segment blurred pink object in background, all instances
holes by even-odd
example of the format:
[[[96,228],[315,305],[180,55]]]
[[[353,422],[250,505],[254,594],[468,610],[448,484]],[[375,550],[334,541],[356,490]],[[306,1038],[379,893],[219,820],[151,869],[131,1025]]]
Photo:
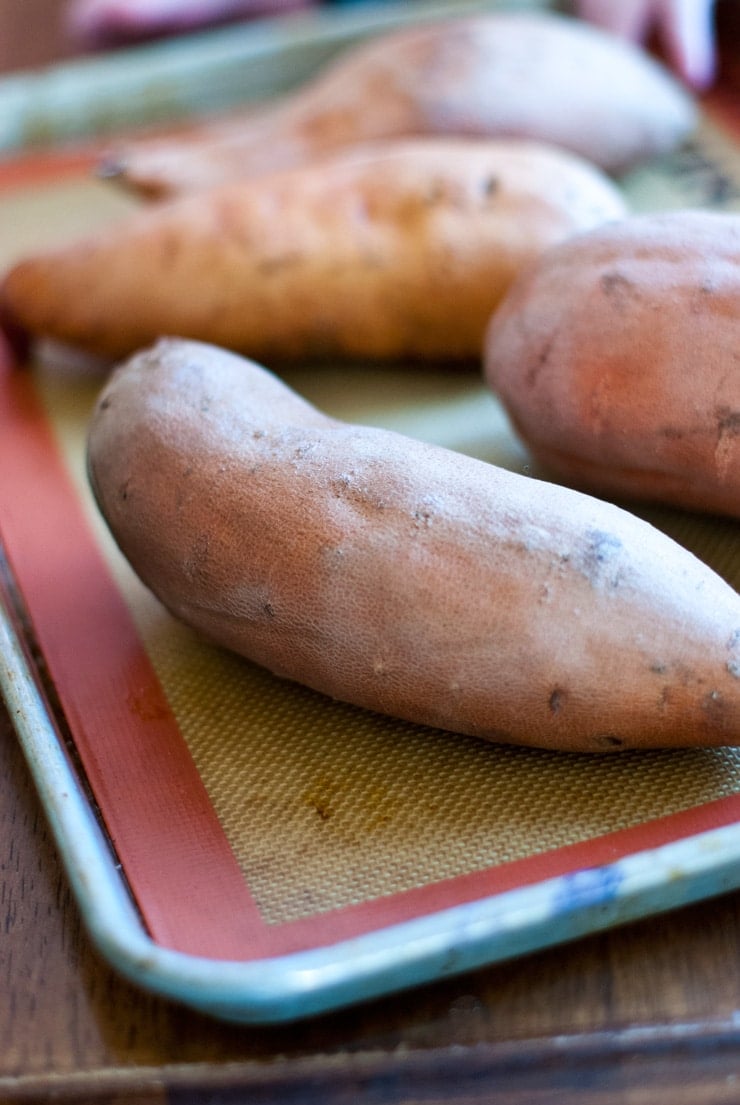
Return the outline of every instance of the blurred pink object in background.
[[[170,35],[230,22],[280,14],[313,6],[313,0],[71,0],[65,14],[66,29],[71,39],[77,44],[88,47],[103,47]]]

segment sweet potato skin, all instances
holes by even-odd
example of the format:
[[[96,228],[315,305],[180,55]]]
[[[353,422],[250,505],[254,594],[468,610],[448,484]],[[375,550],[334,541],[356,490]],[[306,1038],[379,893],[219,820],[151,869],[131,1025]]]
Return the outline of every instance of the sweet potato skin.
[[[121,357],[165,334],[175,334],[236,349],[258,358],[332,354],[379,357],[479,358],[486,321],[519,270],[548,246],[576,231],[625,214],[625,202],[613,183],[588,164],[562,152],[526,143],[435,139],[395,143],[360,154],[342,154],[330,163],[264,177],[134,212],[103,231],[65,248],[20,260],[6,276],[0,291],[3,314],[32,334],[49,337],[106,357]]]
[[[529,479],[454,452],[392,433],[329,419],[252,361],[198,343],[166,339],[118,368],[102,391],[89,431],[88,466],[96,501],[123,553],[140,577],[174,615],[211,639],[276,672],[335,698],[411,721],[490,739],[566,750],[602,752],[634,747],[732,744],[740,740],[740,597],[719,576],[670,539],[626,511],[567,489]]]
[[[186,136],[141,140],[109,150],[104,168],[107,175],[151,198],[161,198],[314,160],[343,147],[384,139],[426,135],[512,137],[539,141],[565,148],[613,174],[675,147],[696,125],[696,109],[690,96],[668,72],[638,49],[581,21],[552,13],[496,13],[427,23],[385,33],[343,52],[310,80],[278,100],[259,105],[220,122],[211,121]]]
[[[548,252],[514,287],[487,329],[484,360],[487,380],[503,401],[520,436],[552,476],[586,490],[624,499],[662,502],[693,510],[740,516],[740,215],[697,211],[638,216],[580,235]]]

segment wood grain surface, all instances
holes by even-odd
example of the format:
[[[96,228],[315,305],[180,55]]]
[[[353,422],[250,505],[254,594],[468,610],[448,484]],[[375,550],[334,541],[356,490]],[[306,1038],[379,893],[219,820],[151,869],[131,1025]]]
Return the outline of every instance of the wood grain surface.
[[[236,1102],[313,1105],[443,1103],[643,1105],[698,1105],[740,1101],[740,894],[733,894],[439,984],[297,1025],[270,1029],[224,1025],[149,995],[118,978],[98,957],[84,932],[8,715],[0,707],[0,1101],[153,1102],[212,1105]],[[0,7],[0,69],[39,64],[65,53],[58,20],[60,4],[41,0],[6,0]],[[721,6],[728,73],[737,68],[737,3],[732,12]]]

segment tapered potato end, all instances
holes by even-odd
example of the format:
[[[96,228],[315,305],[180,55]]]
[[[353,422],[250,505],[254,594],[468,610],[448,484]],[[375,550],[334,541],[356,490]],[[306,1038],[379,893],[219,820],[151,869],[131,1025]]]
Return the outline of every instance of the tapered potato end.
[[[95,325],[90,316],[90,303],[95,301],[94,289],[89,282],[89,274],[70,261],[74,259],[58,252],[22,259],[8,271],[0,284],[0,326],[17,360],[27,360],[35,341],[47,337],[74,346],[78,345],[88,351],[108,357],[122,355],[129,351],[127,347],[117,347],[103,335],[97,336]]]
[[[0,364],[2,368],[22,365],[28,360],[32,343],[32,336],[16,317],[10,305],[6,305],[0,288]]]

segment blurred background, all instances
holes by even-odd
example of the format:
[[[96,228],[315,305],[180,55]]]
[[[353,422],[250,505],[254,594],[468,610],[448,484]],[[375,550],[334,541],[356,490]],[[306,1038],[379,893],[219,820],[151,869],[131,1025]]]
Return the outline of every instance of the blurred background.
[[[0,0],[0,72],[32,69],[52,61],[101,50],[101,44],[84,41],[81,32],[75,35],[68,25],[72,5],[69,0]],[[201,0],[205,5],[214,4],[220,10],[219,22],[241,20],[313,6],[317,0]],[[735,58],[740,37],[740,0],[717,0],[716,16],[723,61],[729,63]],[[74,0],[92,22],[95,16],[96,0]],[[169,0],[169,12],[182,12],[187,8],[198,8],[198,0],[190,0],[182,5]],[[121,11],[135,10],[143,0],[120,0],[118,7]],[[168,8],[168,0],[160,0],[159,7]],[[118,44],[107,42],[104,49],[114,48]],[[411,5],[415,0],[401,0]],[[251,17],[243,14],[251,11]]]

